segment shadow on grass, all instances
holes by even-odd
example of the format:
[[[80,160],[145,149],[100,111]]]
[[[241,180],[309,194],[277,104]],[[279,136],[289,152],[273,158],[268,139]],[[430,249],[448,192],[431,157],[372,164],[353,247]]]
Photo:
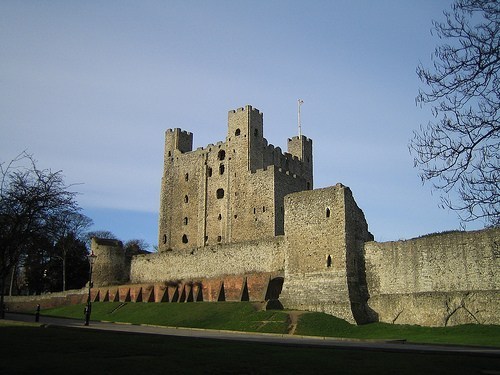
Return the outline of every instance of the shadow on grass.
[[[500,368],[500,358],[417,353],[413,354],[327,348],[270,344],[237,342],[218,340],[97,331],[67,328],[47,328],[27,326],[10,326],[0,325],[0,374],[86,374],[90,373],[109,374],[165,373],[186,374],[322,374],[330,373],[341,374],[440,374],[444,373],[467,374]]]

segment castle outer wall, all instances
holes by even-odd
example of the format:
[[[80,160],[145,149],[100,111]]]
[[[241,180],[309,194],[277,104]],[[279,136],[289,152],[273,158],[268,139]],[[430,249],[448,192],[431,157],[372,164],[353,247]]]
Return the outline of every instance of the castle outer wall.
[[[371,242],[365,243],[366,275],[369,295],[369,307],[378,313],[378,321],[402,324],[415,324],[427,326],[444,326],[470,323],[493,324],[500,324],[500,228],[479,231],[467,232],[454,232],[427,236],[411,240],[383,243]]]
[[[265,241],[254,241],[222,245],[217,245],[195,248],[187,252],[169,252],[135,256],[131,268],[131,282],[137,284],[152,283],[181,280],[198,281],[202,279],[222,277],[229,275],[240,275],[262,273],[274,273],[282,275],[284,271],[284,250],[283,237],[278,237]]]

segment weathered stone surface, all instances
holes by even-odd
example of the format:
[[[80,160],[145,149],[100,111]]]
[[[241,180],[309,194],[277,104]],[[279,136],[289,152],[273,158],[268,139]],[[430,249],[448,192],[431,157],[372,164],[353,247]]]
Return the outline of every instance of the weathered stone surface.
[[[369,306],[377,312],[379,321],[436,326],[451,325],[467,323],[500,324],[500,255],[498,250],[500,242],[500,228],[480,231],[446,233],[426,236],[410,240],[384,243],[369,242],[365,244],[366,271],[368,290],[370,295]]]
[[[498,290],[490,291],[458,292],[451,291],[447,292],[432,292],[404,294],[379,295],[369,298],[369,306],[378,313],[379,320],[386,323],[403,324],[415,324],[425,326],[449,326],[463,324],[499,324],[498,313],[500,309],[500,296]]]
[[[263,135],[263,114],[250,106],[228,111],[228,132],[225,140],[192,151],[193,134],[176,128],[167,130],[165,136],[164,168],[161,186],[159,225],[159,251],[186,251],[203,246],[266,239],[283,233],[283,199],[286,194],[312,188],[312,141],[304,136],[288,139],[288,153],[282,153],[280,149],[268,144]]]
[[[131,269],[131,282],[135,284],[150,283],[180,280],[191,280],[202,279],[232,275],[242,275],[250,273],[262,273],[284,271],[283,237],[276,237],[266,241],[256,241],[226,245],[218,245],[195,248],[188,252],[177,251],[137,256],[133,258]]]
[[[39,303],[42,309],[57,307],[66,305],[75,304],[86,303],[88,296],[88,289],[81,289],[79,290],[70,290],[65,292],[28,296],[4,296],[5,301],[4,301],[8,311],[23,312],[34,312]],[[83,318],[83,311],[82,316]]]
[[[285,198],[285,236],[286,240],[285,273],[285,283],[280,299],[286,308],[291,308],[325,312],[342,318],[350,322],[362,323],[370,320],[366,305],[367,296],[363,273],[363,242],[374,238],[369,232],[364,216],[353,200],[350,190],[338,183],[336,186],[312,191],[292,194]]]
[[[97,257],[93,269],[92,275],[94,288],[96,287],[122,284],[128,282],[130,275],[130,262],[126,258],[122,243],[117,240],[102,239],[98,238],[93,238],[91,244],[92,251]]]

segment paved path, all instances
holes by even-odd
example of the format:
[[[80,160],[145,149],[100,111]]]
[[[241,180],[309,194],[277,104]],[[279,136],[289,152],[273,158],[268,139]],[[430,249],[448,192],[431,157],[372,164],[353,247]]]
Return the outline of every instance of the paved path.
[[[83,326],[83,320],[47,317],[41,315],[40,324],[52,326],[59,326],[98,330],[162,335],[229,340],[246,341],[291,345],[326,346],[350,349],[358,349],[382,351],[414,352],[427,353],[443,353],[482,356],[500,356],[500,349],[483,347],[412,344],[406,343],[400,340],[358,340],[321,337],[257,333],[185,328],[142,325],[91,321],[89,326]],[[6,319],[15,321],[34,322],[34,315],[6,313]]]

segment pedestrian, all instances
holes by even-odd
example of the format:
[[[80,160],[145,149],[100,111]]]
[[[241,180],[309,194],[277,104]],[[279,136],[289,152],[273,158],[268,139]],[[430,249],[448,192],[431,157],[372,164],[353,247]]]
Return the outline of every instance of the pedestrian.
[[[39,322],[40,316],[40,304],[37,304],[35,315],[35,322]]]

